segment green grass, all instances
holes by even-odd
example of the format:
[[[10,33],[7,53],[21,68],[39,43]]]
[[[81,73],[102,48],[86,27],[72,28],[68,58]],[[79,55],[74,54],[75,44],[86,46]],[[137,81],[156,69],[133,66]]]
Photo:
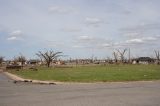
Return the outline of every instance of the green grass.
[[[14,74],[18,75],[24,78],[36,79],[41,80],[50,80],[66,82],[101,82],[120,81],[131,81],[150,80],[159,80],[160,78],[160,66],[156,65],[108,65],[104,66],[81,66],[70,68],[52,68],[40,67],[39,66],[38,71],[32,71],[28,69],[23,70],[19,71],[8,71]]]

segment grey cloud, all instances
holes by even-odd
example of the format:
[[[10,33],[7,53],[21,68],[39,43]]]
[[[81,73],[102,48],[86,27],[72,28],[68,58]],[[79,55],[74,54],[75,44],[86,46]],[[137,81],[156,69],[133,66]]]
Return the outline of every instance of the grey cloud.
[[[155,43],[158,39],[155,37],[141,37],[143,38],[138,38],[126,40],[123,44],[128,45],[133,45],[146,44]]]
[[[93,37],[85,35],[82,36],[80,36],[77,38],[75,40],[76,46],[77,44],[79,48],[79,45],[82,49],[82,47],[86,48],[90,48],[101,49],[107,47],[111,47],[112,43],[112,41],[111,40],[103,39],[105,38]]]
[[[85,41],[90,42],[88,41],[93,41],[94,39],[95,38],[85,35],[81,36],[80,37],[79,35],[78,40],[84,42]]]
[[[68,13],[72,13],[76,10],[75,9],[67,7],[57,6],[52,6],[48,8],[49,12],[54,13],[63,13],[61,14]]]
[[[66,28],[61,29],[62,31],[69,32],[80,32],[82,29],[75,27],[64,27]]]
[[[133,42],[137,43],[141,41],[146,43],[147,41],[151,42],[152,40],[152,42],[158,40],[159,38],[159,36],[158,36],[160,33],[159,28],[160,30],[160,24],[158,23],[152,23],[150,24],[146,24],[134,26],[126,28],[121,29],[120,31],[124,38],[126,38],[129,40],[126,42],[131,42],[129,43]]]
[[[151,23],[147,24],[142,24],[135,26],[124,28],[121,29],[121,31],[128,32],[141,32],[151,30],[159,30],[160,28],[160,23]]]
[[[101,19],[92,17],[87,17],[85,20],[85,24],[89,26],[91,26],[98,27],[99,25],[104,23],[105,22]]]
[[[112,42],[114,43],[110,46],[113,48],[119,48],[134,47],[134,48],[141,47],[147,47],[153,45],[157,45],[158,41],[158,38],[156,37],[151,37],[153,36],[149,37],[142,37],[129,39],[122,41],[116,42]]]
[[[135,38],[141,36],[141,33],[135,32],[125,32],[127,33],[122,33],[124,37]]]
[[[52,47],[64,47],[66,45],[61,41],[57,41],[47,40],[46,43],[47,46]]]

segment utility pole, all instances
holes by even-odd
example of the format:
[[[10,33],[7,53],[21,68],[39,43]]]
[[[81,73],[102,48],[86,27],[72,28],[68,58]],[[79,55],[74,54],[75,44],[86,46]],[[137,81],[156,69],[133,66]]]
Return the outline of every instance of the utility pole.
[[[129,52],[128,57],[129,55],[128,60],[129,58],[129,64],[131,62],[130,55],[130,49],[129,47]]]

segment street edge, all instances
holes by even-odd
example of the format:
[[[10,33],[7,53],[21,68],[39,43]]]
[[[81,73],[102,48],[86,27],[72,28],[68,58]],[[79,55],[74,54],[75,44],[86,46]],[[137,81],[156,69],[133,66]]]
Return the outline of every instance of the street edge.
[[[32,80],[33,79],[25,79],[13,74],[8,72],[3,72],[6,76],[14,81],[14,83],[23,82],[29,82],[35,84],[46,84],[51,85],[51,84],[55,85],[59,83],[58,82],[48,81]]]

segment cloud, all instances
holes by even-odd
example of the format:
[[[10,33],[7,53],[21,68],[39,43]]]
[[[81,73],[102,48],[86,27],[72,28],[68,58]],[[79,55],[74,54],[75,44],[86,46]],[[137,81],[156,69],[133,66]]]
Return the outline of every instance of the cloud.
[[[141,39],[129,39],[131,40],[127,40],[126,43],[133,44],[134,44],[137,43],[135,44],[139,43],[143,43],[145,42]]]
[[[136,9],[135,7],[135,14],[136,12],[138,16],[143,19],[146,18],[144,19],[155,21],[153,20],[158,20],[160,15],[159,14],[159,6],[158,8],[159,3],[155,4],[155,2],[153,3],[154,2],[150,3],[152,2],[148,3],[147,2],[143,3],[143,4],[144,5],[140,4],[139,5]]]
[[[86,25],[98,27],[100,24],[104,23],[101,19],[97,18],[89,17],[88,16],[85,20]]]
[[[90,36],[86,35],[83,35],[78,37],[76,38],[78,39],[74,39],[74,42],[76,46],[75,48],[89,48],[100,49],[108,47],[111,47],[112,46],[112,42],[113,41],[109,40],[103,38]]]
[[[111,42],[113,43],[108,43],[107,42],[106,47],[119,48],[134,47],[134,48],[141,47],[145,48],[146,47],[153,45],[157,45],[158,43],[159,38],[156,36],[148,36],[146,37],[137,37],[121,41]],[[103,46],[105,47],[105,43]]]
[[[139,38],[127,40],[123,43],[130,44],[146,44],[154,42],[159,39],[155,38],[157,37],[141,37],[143,38]]]
[[[155,35],[155,36],[158,40],[160,37],[160,35]]]
[[[133,38],[141,36],[141,34],[137,32],[126,32],[128,33],[124,33],[123,36],[131,38]]]
[[[148,24],[141,24],[137,25],[130,27],[132,26],[125,28],[124,28],[119,31],[123,31],[121,32],[123,36],[124,37],[133,39],[137,40],[135,39],[140,39],[146,41],[154,41],[158,39],[157,34],[158,36],[160,32],[159,30],[160,28],[160,24],[158,23],[152,23]]]
[[[21,30],[15,30],[9,33],[9,37],[6,39],[10,41],[23,40],[22,36],[23,38],[23,34]]]
[[[62,29],[62,31],[69,32],[80,32],[82,30],[80,28],[72,27],[66,27]]]
[[[48,8],[49,12],[54,13],[63,13],[61,14],[65,13],[69,13],[74,11],[74,9],[72,8],[63,7],[59,6],[52,6]]]
[[[74,45],[71,47],[76,48],[86,48],[84,46],[80,45]]]
[[[10,41],[17,40],[17,37],[13,36],[6,39]]]
[[[143,37],[145,38],[141,38],[145,41],[154,41],[158,39],[155,37]]]
[[[93,40],[93,38],[89,36],[85,35],[81,36],[80,36],[77,38],[81,41],[89,41]]]
[[[126,28],[122,28],[121,31],[128,32],[135,32],[135,33],[148,31],[153,30],[159,30],[160,28],[160,23],[147,23],[145,24],[141,24],[133,26],[128,27]]]
[[[89,44],[87,45],[100,44],[107,42],[106,41],[104,38],[96,37],[85,35],[81,35],[83,36],[79,36],[76,40],[78,43]]]
[[[109,47],[114,46],[110,43],[105,43],[100,46],[104,47]]]
[[[16,30],[14,31],[13,31],[8,35],[13,36],[22,36],[23,34],[21,30]]]
[[[62,47],[67,46],[61,41],[56,41],[48,40],[44,43],[48,46],[51,47]]]

